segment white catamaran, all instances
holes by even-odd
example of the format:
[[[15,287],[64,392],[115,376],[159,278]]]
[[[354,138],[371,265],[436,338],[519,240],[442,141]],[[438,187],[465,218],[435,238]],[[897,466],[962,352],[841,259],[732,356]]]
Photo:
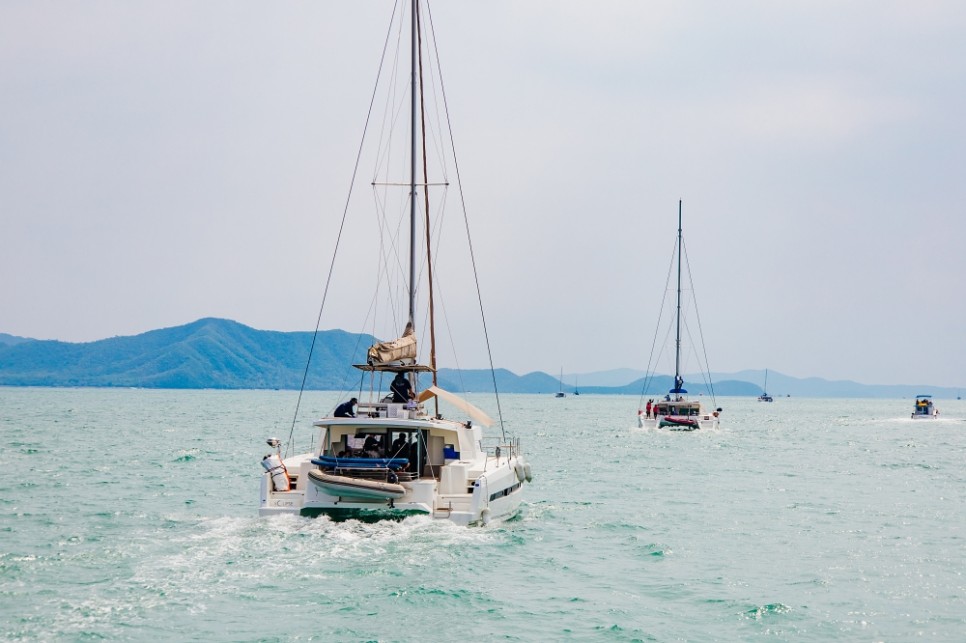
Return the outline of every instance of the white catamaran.
[[[759,402],[773,402],[773,397],[767,393],[767,379],[768,371],[769,370],[765,369],[764,385],[763,386],[761,395],[757,398]]]
[[[675,373],[672,388],[661,398],[648,400],[646,405],[640,403],[638,413],[638,426],[644,428],[664,428],[677,431],[692,431],[698,429],[719,429],[719,415],[722,409],[717,407],[712,411],[706,410],[699,399],[689,399],[688,392],[684,387],[684,380],[681,370],[681,350],[682,308],[681,304],[682,250],[683,243],[682,226],[682,204],[679,200],[678,232],[676,249],[677,263],[676,332],[675,339]],[[649,384],[654,380],[650,365],[642,390],[640,402],[647,396]],[[708,377],[708,385],[713,401],[713,389]]]
[[[358,396],[314,423],[319,438],[311,450],[293,455],[291,435],[283,456],[281,439],[270,438],[267,443],[276,450],[263,459],[259,511],[260,515],[289,514],[370,520],[421,514],[462,524],[485,524],[495,519],[510,517],[520,509],[523,485],[531,479],[531,469],[521,451],[519,441],[506,437],[500,412],[500,437],[484,438],[483,427],[497,424],[482,410],[437,385],[433,305],[434,263],[439,241],[429,239],[436,227],[430,224],[429,188],[447,182],[431,183],[427,177],[425,116],[427,109],[423,74],[435,49],[427,42],[432,30],[431,17],[413,0],[409,20],[409,75],[403,83],[410,95],[408,166],[408,213],[409,223],[408,317],[402,337],[370,346],[365,363],[353,365],[361,372]],[[428,363],[421,363],[417,343],[417,283],[427,295],[426,327],[430,334]],[[381,259],[381,271],[397,263],[394,249],[387,253],[392,260]],[[439,409],[442,401],[457,419],[444,419]],[[425,239],[417,243],[417,221],[425,227]],[[383,383],[392,377],[394,382],[386,390]],[[398,31],[407,31],[400,16]],[[416,151],[422,149],[421,164]],[[441,91],[441,82],[432,89]],[[399,186],[389,182],[379,186]]]

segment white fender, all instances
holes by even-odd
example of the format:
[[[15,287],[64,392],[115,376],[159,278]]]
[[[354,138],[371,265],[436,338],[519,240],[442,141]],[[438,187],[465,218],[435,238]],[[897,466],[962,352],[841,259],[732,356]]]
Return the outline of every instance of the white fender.
[[[275,491],[290,491],[290,483],[287,470],[279,455],[275,454],[271,454],[264,457],[262,461],[262,465],[271,475],[273,486]]]
[[[526,474],[524,465],[518,458],[515,463],[514,468],[518,481],[523,482],[526,478]]]
[[[525,463],[524,467],[525,473],[525,478],[528,483],[532,481],[532,473],[531,466],[529,463]]]
[[[481,520],[484,525],[489,525],[491,521],[492,514],[490,508],[486,506],[481,512]]]

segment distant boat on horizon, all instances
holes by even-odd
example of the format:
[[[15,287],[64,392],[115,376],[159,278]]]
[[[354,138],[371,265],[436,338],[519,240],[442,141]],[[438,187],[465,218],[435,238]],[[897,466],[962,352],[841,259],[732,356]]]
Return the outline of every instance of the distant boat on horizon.
[[[762,389],[762,394],[758,398],[758,402],[773,402],[773,398],[767,392],[767,381],[768,371],[769,370],[765,369],[764,385]]]
[[[930,395],[916,395],[915,404],[912,414],[912,419],[936,419],[939,414],[939,410],[934,405]]]
[[[563,398],[567,396],[563,391],[563,368],[561,367],[559,382],[559,387],[560,387],[558,391],[555,395],[556,398]]]

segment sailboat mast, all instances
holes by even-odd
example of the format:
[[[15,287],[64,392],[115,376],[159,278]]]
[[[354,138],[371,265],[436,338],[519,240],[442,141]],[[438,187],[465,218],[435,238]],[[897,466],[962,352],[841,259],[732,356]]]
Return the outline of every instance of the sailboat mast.
[[[412,4],[411,27],[411,169],[410,192],[410,258],[409,291],[409,305],[408,318],[409,324],[415,331],[415,290],[416,268],[416,216],[417,156],[417,28],[418,1],[413,0]]]
[[[417,19],[419,43],[418,51],[419,57],[419,83],[420,127],[422,147],[422,162],[424,194],[426,257],[427,279],[427,291],[429,307],[429,318],[428,322],[430,338],[430,366],[432,370],[433,387],[437,385],[435,327],[433,266],[432,255],[429,193],[429,180],[427,162],[425,108],[421,39],[422,33],[417,14]],[[436,415],[439,415],[439,405],[437,397],[436,402]]]
[[[677,314],[676,337],[675,378],[675,389],[681,389],[683,381],[680,374],[681,334],[681,289],[682,261],[681,255],[682,247],[682,201],[679,199],[679,217],[677,259],[678,259],[677,272]]]

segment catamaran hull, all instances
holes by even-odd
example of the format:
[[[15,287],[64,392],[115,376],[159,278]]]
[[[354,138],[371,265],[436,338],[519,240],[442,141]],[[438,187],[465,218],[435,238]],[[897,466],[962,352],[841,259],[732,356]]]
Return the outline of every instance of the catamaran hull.
[[[715,430],[719,428],[719,420],[712,416],[704,416],[687,423],[683,422],[675,422],[669,421],[665,418],[658,419],[639,416],[639,427],[650,429],[662,429],[672,431]]]
[[[444,519],[462,525],[477,525],[510,518],[519,512],[522,499],[522,486],[529,476],[529,466],[522,457],[516,457],[478,478],[473,482],[472,493],[446,488],[445,483],[434,479],[422,479],[393,485],[401,488],[404,492],[399,497],[376,496],[377,491],[348,489],[346,481],[332,481],[325,478],[344,478],[313,470],[305,476],[312,482],[289,491],[274,491],[270,475],[267,471],[262,477],[259,514],[263,516],[291,514],[312,517],[327,516],[334,520],[356,519],[367,522],[383,520],[399,520],[412,515],[428,515],[435,519]],[[371,492],[372,497],[359,495]]]

